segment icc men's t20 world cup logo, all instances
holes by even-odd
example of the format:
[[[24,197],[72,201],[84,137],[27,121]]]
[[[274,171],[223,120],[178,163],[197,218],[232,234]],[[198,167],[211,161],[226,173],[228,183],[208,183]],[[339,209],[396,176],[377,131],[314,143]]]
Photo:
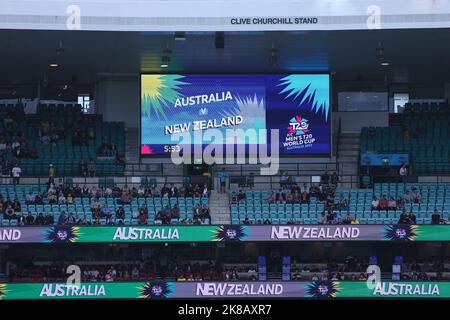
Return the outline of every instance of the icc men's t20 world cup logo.
[[[309,122],[308,120],[298,115],[292,118],[291,119],[288,128],[289,133],[291,133],[297,135],[301,135],[310,132],[309,127]]]

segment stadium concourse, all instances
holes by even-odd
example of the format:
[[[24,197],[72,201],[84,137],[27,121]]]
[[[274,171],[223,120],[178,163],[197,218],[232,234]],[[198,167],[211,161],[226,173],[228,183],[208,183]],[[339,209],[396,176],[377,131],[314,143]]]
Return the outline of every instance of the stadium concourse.
[[[232,1],[111,1],[1,0],[0,5],[0,199],[0,300],[119,299],[306,299],[407,299],[450,298],[450,73],[450,22],[450,5],[444,1],[371,1],[367,0],[329,1],[308,0],[276,1]]]

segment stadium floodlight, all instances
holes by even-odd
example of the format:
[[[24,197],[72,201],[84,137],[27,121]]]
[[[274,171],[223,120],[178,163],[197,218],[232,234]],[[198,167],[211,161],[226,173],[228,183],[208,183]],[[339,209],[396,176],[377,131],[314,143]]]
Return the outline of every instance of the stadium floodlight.
[[[224,32],[216,32],[215,35],[215,48],[218,49],[224,49],[225,45]]]
[[[186,33],[184,32],[175,32],[174,39],[175,40],[179,41],[183,41],[186,40]]]

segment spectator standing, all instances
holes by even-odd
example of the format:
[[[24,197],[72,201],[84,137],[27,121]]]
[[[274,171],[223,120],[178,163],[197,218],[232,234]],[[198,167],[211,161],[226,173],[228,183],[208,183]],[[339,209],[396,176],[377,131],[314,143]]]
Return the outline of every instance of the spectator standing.
[[[337,172],[334,172],[331,177],[331,185],[332,183],[335,187],[339,181],[339,178]]]
[[[22,171],[19,165],[17,164],[12,168],[12,172],[13,182],[15,184],[19,184],[20,182],[21,173]]]
[[[327,171],[325,171],[323,175],[321,177],[321,183],[325,185],[327,185],[329,182],[330,177]]]
[[[228,174],[227,173],[225,170],[224,166],[221,171],[218,173],[218,177],[220,182],[220,193],[225,193],[226,191],[226,183]]]
[[[87,167],[88,173],[90,177],[94,177],[96,173],[96,167],[95,162],[91,159],[90,159],[87,165]]]
[[[402,182],[404,182],[407,175],[408,175],[408,171],[405,164],[403,164],[399,170],[400,180]]]
[[[85,177],[89,176],[88,175],[88,166],[87,164],[83,159],[80,163],[80,173]]]
[[[54,178],[56,175],[56,170],[54,166],[52,165],[54,164],[50,164],[49,167],[49,172],[48,170],[49,178]]]

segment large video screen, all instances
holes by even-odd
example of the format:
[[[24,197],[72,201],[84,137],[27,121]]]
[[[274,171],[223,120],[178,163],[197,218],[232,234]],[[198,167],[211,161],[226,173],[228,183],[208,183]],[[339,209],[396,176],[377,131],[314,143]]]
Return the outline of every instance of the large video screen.
[[[162,155],[179,152],[179,144],[204,147],[210,144],[227,147],[231,145],[248,147],[263,144],[270,150],[276,146],[271,130],[278,129],[278,150],[281,155],[330,155],[330,110],[329,75],[324,74],[159,74],[142,74],[141,79],[141,156]],[[238,140],[232,133],[240,130],[247,134],[237,134]],[[184,140],[178,140],[180,135],[184,135]],[[192,138],[186,139],[188,133]]]

